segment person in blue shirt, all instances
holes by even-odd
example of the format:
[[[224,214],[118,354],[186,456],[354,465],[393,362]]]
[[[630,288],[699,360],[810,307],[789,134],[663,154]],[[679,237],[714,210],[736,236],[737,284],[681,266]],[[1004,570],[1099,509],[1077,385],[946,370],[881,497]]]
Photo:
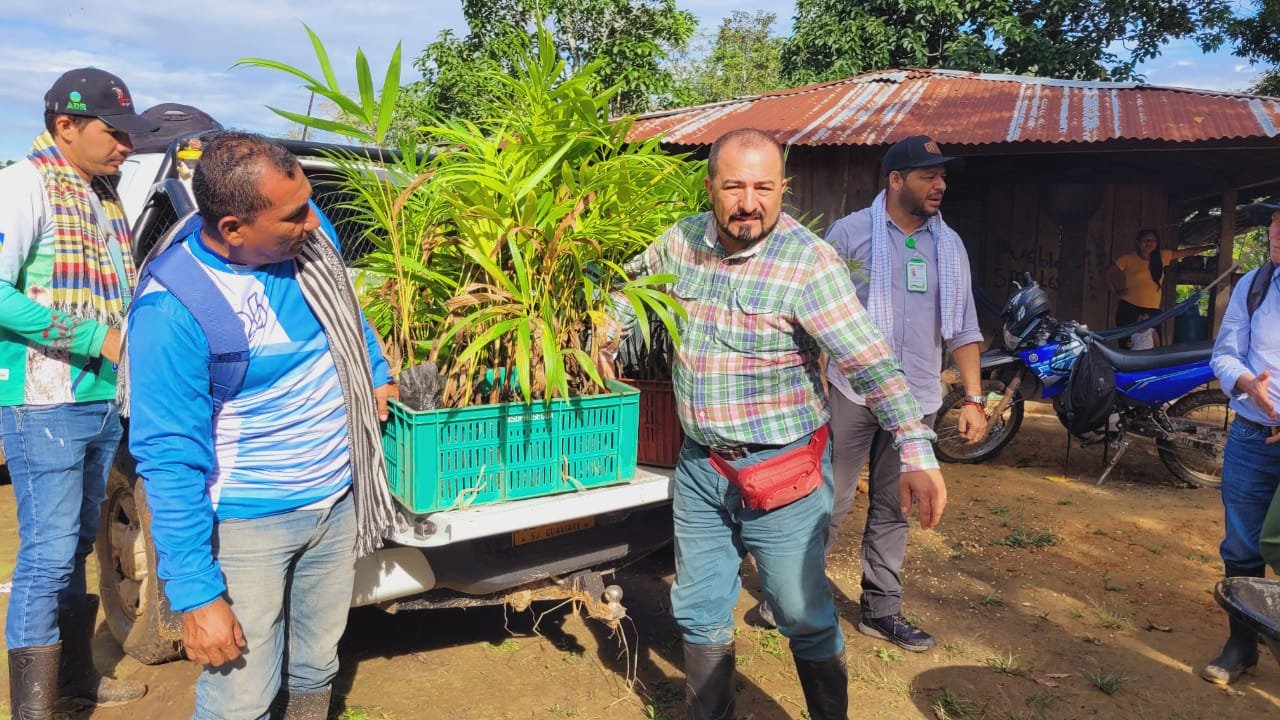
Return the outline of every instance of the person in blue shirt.
[[[183,615],[183,642],[188,658],[206,667],[196,683],[196,720],[284,717],[294,720],[327,718],[331,683],[338,669],[337,643],[345,627],[357,555],[370,552],[390,529],[390,505],[376,423],[386,417],[387,400],[398,395],[376,337],[359,309],[328,224],[310,200],[311,187],[295,157],[279,144],[258,135],[225,131],[207,139],[191,182],[199,215],[182,224],[163,253],[209,281],[230,307],[224,318],[242,324],[249,355],[240,387],[221,399],[212,388],[208,309],[190,309],[146,267],[127,323],[126,346],[131,451],[148,495],[160,576],[172,608]]]
[[[1280,291],[1276,287],[1280,274],[1272,274],[1261,303],[1250,313],[1247,300],[1255,276],[1270,269],[1266,265],[1245,275],[1233,291],[1214,347],[1211,364],[1222,389],[1232,398],[1230,405],[1237,415],[1229,429],[1223,462],[1222,499],[1225,511],[1225,536],[1219,548],[1227,577],[1263,577],[1266,567],[1260,543],[1263,523],[1280,482],[1280,388],[1270,383],[1272,373],[1280,369]],[[1200,671],[1203,679],[1219,684],[1230,684],[1258,663],[1258,634],[1241,621],[1230,618],[1230,635],[1220,655]],[[1272,212],[1269,234],[1270,263],[1280,263],[1280,207]]]

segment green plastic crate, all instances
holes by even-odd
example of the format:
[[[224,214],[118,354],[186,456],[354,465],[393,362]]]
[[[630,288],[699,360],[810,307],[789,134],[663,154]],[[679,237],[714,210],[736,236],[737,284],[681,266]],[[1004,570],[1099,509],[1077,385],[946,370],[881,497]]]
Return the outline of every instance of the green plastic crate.
[[[639,412],[639,392],[629,386],[611,382],[609,394],[533,403],[508,403],[457,409],[415,411],[393,401],[390,405],[390,417],[382,437],[392,495],[408,510],[415,514],[536,497],[625,482],[635,477]]]

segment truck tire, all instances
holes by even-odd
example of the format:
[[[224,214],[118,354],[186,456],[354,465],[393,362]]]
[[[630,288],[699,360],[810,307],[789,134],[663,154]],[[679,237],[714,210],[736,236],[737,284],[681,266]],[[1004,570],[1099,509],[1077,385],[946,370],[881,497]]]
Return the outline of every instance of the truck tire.
[[[156,556],[150,533],[150,514],[144,487],[131,472],[125,474],[118,465],[112,469],[102,510],[95,547],[100,571],[99,592],[106,621],[111,633],[121,645],[125,653],[142,663],[150,665],[168,662],[180,658],[180,619],[170,611],[162,594],[156,570]]]

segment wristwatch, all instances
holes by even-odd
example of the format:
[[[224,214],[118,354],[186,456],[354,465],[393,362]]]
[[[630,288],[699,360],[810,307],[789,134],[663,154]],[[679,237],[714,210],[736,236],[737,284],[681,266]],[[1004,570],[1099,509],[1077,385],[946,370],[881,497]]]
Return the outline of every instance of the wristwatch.
[[[986,395],[969,395],[964,398],[965,404],[970,404],[975,405],[981,409],[985,410],[986,406]]]

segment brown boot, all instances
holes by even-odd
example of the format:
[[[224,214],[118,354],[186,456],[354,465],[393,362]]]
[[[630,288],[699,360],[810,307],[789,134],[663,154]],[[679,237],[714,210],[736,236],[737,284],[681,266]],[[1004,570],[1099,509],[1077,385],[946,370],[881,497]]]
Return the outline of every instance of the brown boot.
[[[60,649],[60,644],[45,646],[16,648],[8,650],[8,663],[10,683],[10,713],[13,720],[50,720],[57,699],[56,690]]]
[[[71,606],[59,608],[58,624],[63,646],[58,677],[58,697],[65,702],[80,707],[111,707],[136,701],[145,695],[147,689],[144,684],[131,681],[114,679],[102,676],[94,666],[91,641],[95,630],[99,604],[97,595],[88,595],[71,601]]]
[[[270,716],[274,720],[326,720],[328,716],[331,691],[328,689],[310,692],[291,691],[286,688],[282,688],[272,704]]]

